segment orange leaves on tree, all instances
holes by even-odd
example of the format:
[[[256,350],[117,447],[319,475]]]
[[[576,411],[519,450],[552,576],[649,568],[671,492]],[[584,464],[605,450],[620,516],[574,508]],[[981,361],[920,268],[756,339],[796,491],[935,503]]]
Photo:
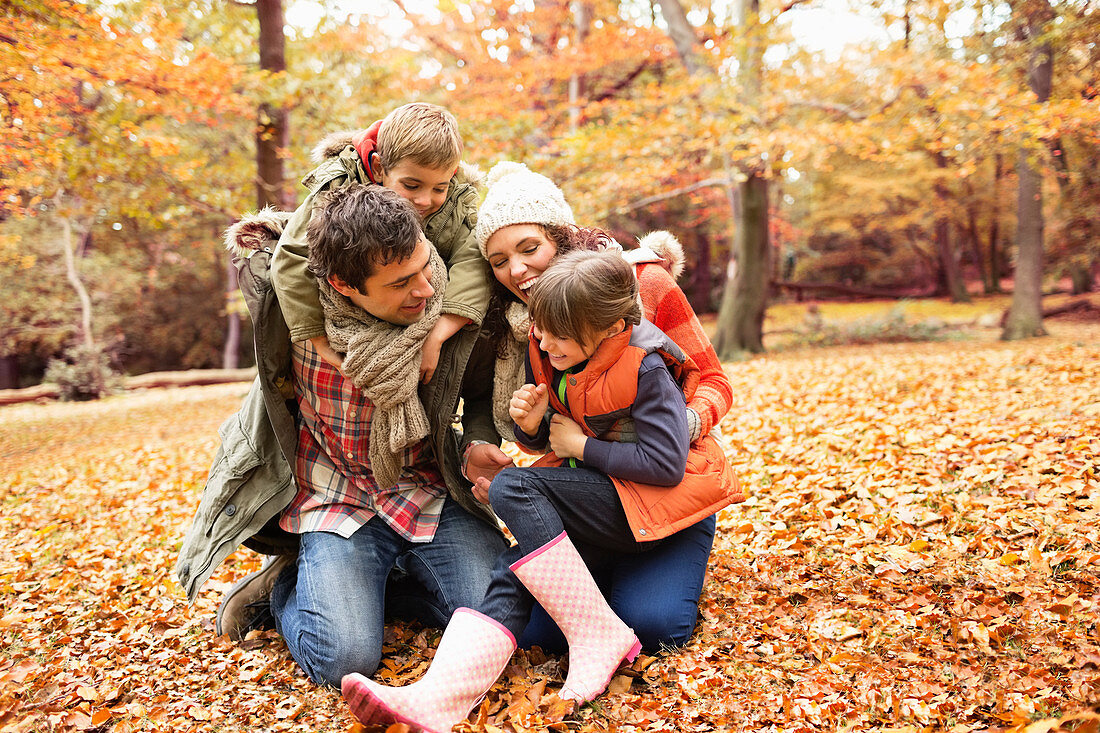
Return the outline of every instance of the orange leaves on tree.
[[[4,75],[4,111],[0,120],[6,133],[0,143],[0,166],[6,173],[0,186],[0,201],[4,207],[17,213],[62,190],[92,197],[97,172],[111,174],[109,159],[116,156],[141,156],[162,157],[173,151],[173,140],[162,132],[162,122],[213,126],[223,114],[244,114],[248,108],[234,87],[244,74],[238,64],[215,57],[209,50],[193,48],[183,37],[182,28],[160,9],[149,9],[126,25],[83,4],[57,0],[34,0],[24,3],[6,3],[0,13],[5,30],[0,35],[0,68]]]

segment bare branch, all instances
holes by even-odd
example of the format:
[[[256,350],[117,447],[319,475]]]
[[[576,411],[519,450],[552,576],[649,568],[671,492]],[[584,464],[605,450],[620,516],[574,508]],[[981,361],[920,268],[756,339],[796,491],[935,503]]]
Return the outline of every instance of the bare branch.
[[[445,44],[438,39],[434,33],[421,37],[438,50],[465,64],[470,63],[459,51]],[[407,17],[411,14],[402,0],[391,0]]]
[[[788,103],[788,107],[802,107],[834,113],[846,117],[851,120],[856,121],[861,121],[867,118],[867,114],[859,112],[849,106],[836,103],[827,102],[812,100],[796,100]]]
[[[647,62],[641,63],[620,80],[610,87],[597,95],[593,95],[593,101],[603,101],[614,97],[621,91],[627,87],[649,66]]]
[[[714,177],[699,181],[690,185],[633,201],[615,209],[607,214],[622,214],[657,203],[679,197],[702,189],[721,186],[729,186],[738,182],[730,177]]]
[[[799,5],[811,1],[809,0],[788,0],[788,2],[779,8],[778,12],[773,16],[772,19],[790,10]]]

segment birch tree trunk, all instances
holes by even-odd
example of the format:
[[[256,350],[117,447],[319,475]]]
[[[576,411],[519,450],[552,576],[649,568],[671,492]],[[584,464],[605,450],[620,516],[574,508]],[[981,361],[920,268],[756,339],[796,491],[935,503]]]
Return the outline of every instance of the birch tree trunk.
[[[94,347],[94,338],[92,328],[92,321],[93,317],[91,300],[77,270],[75,260],[75,245],[73,241],[73,229],[70,219],[59,212],[59,219],[61,227],[61,240],[67,279],[77,295],[81,306],[81,343],[90,350]]]

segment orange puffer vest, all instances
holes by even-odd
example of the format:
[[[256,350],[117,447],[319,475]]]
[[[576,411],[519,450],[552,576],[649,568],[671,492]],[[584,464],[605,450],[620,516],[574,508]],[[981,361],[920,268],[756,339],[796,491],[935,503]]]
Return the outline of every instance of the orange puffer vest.
[[[699,381],[699,370],[690,358],[656,326],[644,320],[640,324],[602,342],[583,370],[567,376],[565,405],[560,401],[551,384],[552,367],[533,337],[529,342],[529,362],[536,382],[550,386],[550,406],[559,413],[567,415],[579,424],[587,436],[599,439],[629,419],[631,407],[637,397],[638,373],[642,359],[649,353],[658,352],[669,366],[686,399],[690,400]],[[651,541],[663,538],[691,525],[732,503],[745,499],[719,442],[712,435],[705,435],[690,446],[684,479],[676,486],[661,486],[612,477],[636,541]],[[564,460],[551,451],[536,462],[534,466],[560,466]]]

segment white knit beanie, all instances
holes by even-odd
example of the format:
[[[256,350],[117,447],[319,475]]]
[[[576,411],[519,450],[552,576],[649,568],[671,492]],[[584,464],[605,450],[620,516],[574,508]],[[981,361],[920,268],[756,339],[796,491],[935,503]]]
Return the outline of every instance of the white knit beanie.
[[[488,189],[486,197],[479,209],[474,234],[482,254],[487,258],[486,242],[498,229],[515,224],[539,224],[557,226],[575,223],[573,214],[560,189],[547,177],[532,171],[520,163],[505,161],[495,165],[488,174]]]

